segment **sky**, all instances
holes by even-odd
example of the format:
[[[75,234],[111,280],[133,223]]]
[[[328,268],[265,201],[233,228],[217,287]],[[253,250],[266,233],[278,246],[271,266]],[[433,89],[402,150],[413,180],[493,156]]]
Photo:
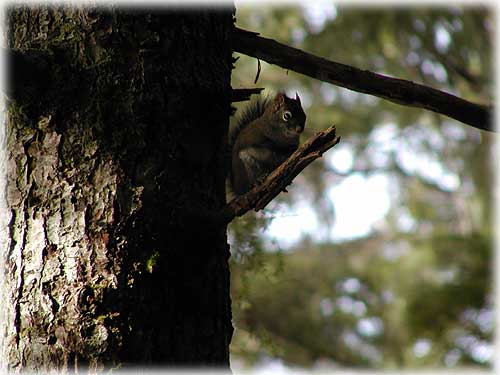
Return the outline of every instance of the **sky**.
[[[367,178],[355,173],[345,179],[339,184],[329,189],[327,196],[334,207],[336,220],[326,235],[311,205],[303,200],[292,207],[280,207],[266,233],[269,237],[278,242],[279,246],[283,248],[288,248],[295,245],[305,234],[317,241],[322,241],[326,240],[337,241],[352,239],[368,235],[384,217],[390,208],[389,185],[389,178],[381,173]]]

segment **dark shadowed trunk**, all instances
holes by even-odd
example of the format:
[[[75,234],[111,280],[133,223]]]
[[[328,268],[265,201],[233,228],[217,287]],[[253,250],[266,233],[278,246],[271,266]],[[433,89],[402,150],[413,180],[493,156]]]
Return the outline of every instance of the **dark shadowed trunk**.
[[[228,350],[232,332],[229,292],[228,250],[225,225],[214,224],[207,218],[225,204],[225,142],[229,116],[231,57],[230,31],[233,24],[232,10],[181,11],[157,10],[151,12],[128,9],[101,9],[39,6],[11,8],[8,12],[9,75],[10,79],[7,124],[7,205],[8,239],[2,261],[5,266],[3,313],[3,363],[14,370],[55,368],[72,370],[81,366],[173,365],[229,367]]]

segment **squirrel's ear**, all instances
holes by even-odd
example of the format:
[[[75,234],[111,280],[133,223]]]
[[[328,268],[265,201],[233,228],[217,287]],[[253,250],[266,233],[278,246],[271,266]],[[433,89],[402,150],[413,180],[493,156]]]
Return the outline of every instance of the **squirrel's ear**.
[[[274,104],[275,110],[281,109],[280,108],[284,105],[285,101],[285,95],[283,92],[279,92],[275,97],[274,102]]]
[[[298,95],[297,91],[296,94],[295,100],[298,101],[298,104],[301,105],[301,101],[299,96]]]

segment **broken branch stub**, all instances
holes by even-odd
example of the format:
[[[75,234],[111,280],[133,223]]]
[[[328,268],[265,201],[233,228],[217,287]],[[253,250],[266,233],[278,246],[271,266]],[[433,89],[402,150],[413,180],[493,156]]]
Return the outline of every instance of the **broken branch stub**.
[[[259,211],[266,207],[279,193],[285,190],[287,186],[291,184],[294,178],[313,161],[322,156],[322,154],[334,146],[340,141],[340,137],[336,136],[336,130],[335,125],[323,131],[317,133],[296,150],[290,157],[270,174],[266,178],[261,184],[254,187],[248,192],[233,199],[222,209],[221,216],[222,220],[229,224],[235,217],[240,216],[251,210]]]

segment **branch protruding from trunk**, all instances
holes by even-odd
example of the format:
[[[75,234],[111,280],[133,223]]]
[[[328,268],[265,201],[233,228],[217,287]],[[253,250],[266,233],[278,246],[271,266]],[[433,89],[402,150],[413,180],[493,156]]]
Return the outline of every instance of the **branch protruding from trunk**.
[[[251,95],[258,94],[259,94],[265,89],[263,88],[244,88],[242,89],[232,89],[231,102],[238,102],[245,101],[249,100]]]
[[[256,211],[261,210],[282,191],[286,191],[286,187],[291,184],[294,178],[305,168],[312,162],[321,156],[340,141],[340,137],[336,136],[336,129],[334,125],[327,129],[318,133],[312,137],[295,151],[286,161],[277,168],[260,184],[256,186],[246,193],[235,198],[225,206],[220,214],[220,219],[227,223],[231,222],[236,217],[241,216],[252,209]]]
[[[476,104],[442,91],[410,81],[386,76],[325,59],[295,48],[280,43],[274,40],[261,37],[257,33],[235,28],[233,39],[233,51],[242,53],[281,67],[290,70],[306,75],[310,77],[355,91],[379,97],[403,105],[421,108],[445,115],[461,122],[482,130],[494,131],[494,126],[491,106]]]

